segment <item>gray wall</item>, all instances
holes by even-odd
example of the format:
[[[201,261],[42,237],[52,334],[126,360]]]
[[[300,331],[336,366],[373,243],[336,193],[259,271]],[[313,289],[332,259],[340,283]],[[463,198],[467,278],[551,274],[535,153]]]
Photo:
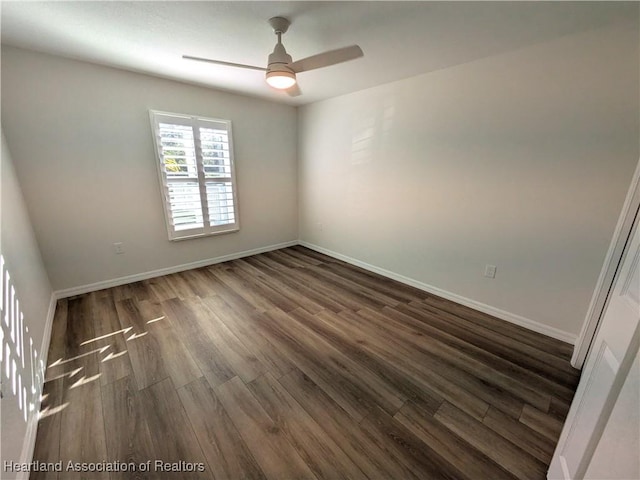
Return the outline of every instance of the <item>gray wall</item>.
[[[2,270],[2,314],[0,318],[3,341],[3,355],[10,351],[9,369],[10,375],[6,375],[5,358],[2,359],[2,390],[3,394],[1,422],[0,477],[4,479],[14,478],[14,474],[3,471],[4,461],[18,462],[22,460],[30,461],[29,455],[33,445],[43,377],[41,367],[43,345],[48,348],[48,337],[45,341],[47,320],[53,312],[52,291],[42,260],[14,169],[10,152],[2,132],[1,155],[1,233],[0,250],[4,264]],[[17,388],[14,394],[13,388],[14,382]],[[15,374],[13,367],[14,360],[16,365]]]
[[[2,50],[2,114],[5,134],[12,149],[18,175],[54,290],[67,289],[297,240],[296,110],[292,107],[114,69],[4,46]],[[177,242],[168,241],[164,220],[149,119],[149,109],[232,120],[241,230],[235,233]],[[113,242],[124,242],[125,255],[115,255],[112,249]]]
[[[299,211],[301,240],[505,313],[543,332],[570,341],[575,339],[581,326],[639,155],[638,22],[636,18],[615,26],[573,35],[302,107],[299,114]],[[496,279],[483,278],[485,263],[498,266]]]

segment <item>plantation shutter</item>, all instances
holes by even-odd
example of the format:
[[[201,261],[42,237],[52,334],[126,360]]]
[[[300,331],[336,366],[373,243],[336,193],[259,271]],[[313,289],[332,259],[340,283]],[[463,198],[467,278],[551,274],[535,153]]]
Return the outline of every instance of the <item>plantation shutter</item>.
[[[230,121],[151,111],[151,118],[157,155],[158,168],[168,232],[171,240],[228,232],[238,230],[236,190],[233,162]]]

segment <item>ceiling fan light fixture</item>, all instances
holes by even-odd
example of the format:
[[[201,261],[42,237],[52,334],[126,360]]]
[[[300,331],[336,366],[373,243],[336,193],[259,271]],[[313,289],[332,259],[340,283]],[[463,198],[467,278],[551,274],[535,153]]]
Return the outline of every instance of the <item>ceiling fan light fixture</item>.
[[[282,35],[287,32],[291,22],[285,17],[273,17],[268,21],[277,37],[277,42],[272,53],[268,57],[267,68],[257,66],[199,57],[183,55],[185,59],[193,60],[228,66],[261,71],[266,72],[266,81],[269,86],[278,90],[284,90],[289,96],[299,96],[301,92],[297,85],[296,74],[334,65],[359,58],[363,56],[362,50],[357,44],[317,54],[294,62],[282,43]]]
[[[266,75],[266,80],[269,85],[277,89],[285,90],[291,87],[296,84],[296,77],[293,72],[283,71],[269,71]]]

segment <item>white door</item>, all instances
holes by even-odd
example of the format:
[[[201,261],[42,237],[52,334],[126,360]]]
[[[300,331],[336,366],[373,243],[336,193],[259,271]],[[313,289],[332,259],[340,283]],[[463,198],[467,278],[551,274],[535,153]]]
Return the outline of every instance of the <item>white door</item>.
[[[551,463],[548,475],[548,479],[582,479],[596,471],[605,478],[640,479],[637,448],[640,426],[630,422],[637,422],[639,406],[636,402],[635,385],[629,386],[635,382],[640,336],[640,238],[639,218],[637,214],[615,278],[608,304],[588,355],[580,382]],[[625,416],[627,428],[621,428],[611,436],[612,429],[621,426],[620,422]],[[604,462],[610,462],[616,456],[616,468],[605,468]]]

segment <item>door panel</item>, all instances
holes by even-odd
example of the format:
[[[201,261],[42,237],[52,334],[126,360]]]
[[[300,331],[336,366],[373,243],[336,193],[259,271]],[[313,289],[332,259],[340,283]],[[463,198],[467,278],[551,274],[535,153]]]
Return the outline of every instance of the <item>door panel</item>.
[[[607,448],[601,438],[625,380],[637,355],[640,315],[640,234],[638,226],[638,214],[636,218],[615,279],[612,292],[587,359],[579,385],[548,472],[548,479],[583,479],[588,468],[593,471],[599,467],[590,465],[595,449]],[[635,438],[630,438],[626,448],[633,444]]]
[[[631,371],[625,382],[608,422],[587,470],[585,478],[590,480],[621,479],[640,479],[640,436],[639,432],[640,426],[640,354],[636,353]]]

